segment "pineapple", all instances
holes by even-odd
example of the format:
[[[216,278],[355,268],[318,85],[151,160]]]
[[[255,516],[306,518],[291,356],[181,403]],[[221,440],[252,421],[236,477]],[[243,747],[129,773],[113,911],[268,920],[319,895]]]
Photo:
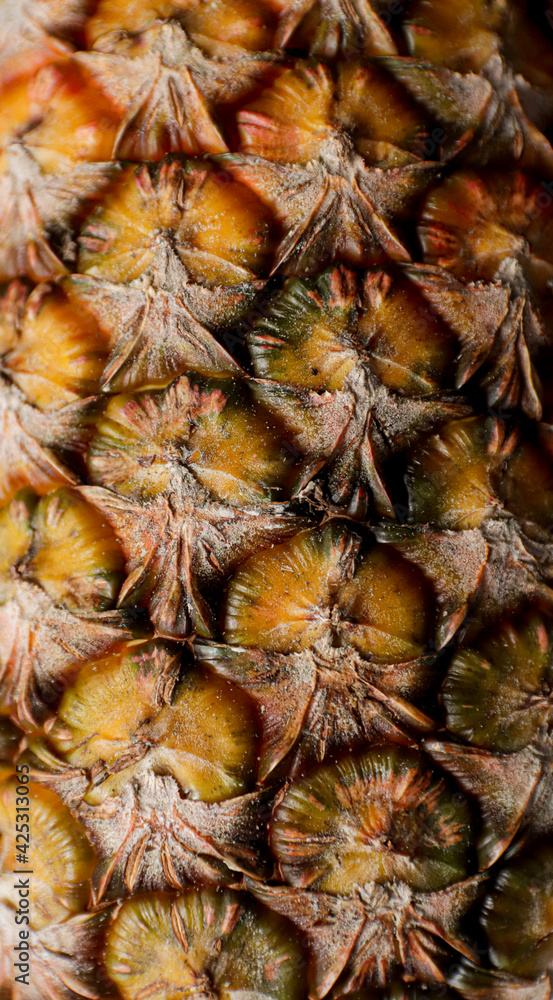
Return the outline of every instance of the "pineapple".
[[[549,845],[544,845],[529,856],[523,854],[500,871],[491,893],[485,902],[482,921],[486,931],[494,961],[498,967],[532,976],[547,971],[550,964],[548,954],[550,931],[550,908],[549,904],[552,864],[551,850]],[[509,920],[509,911],[514,899],[524,915],[524,926],[522,934],[513,935]]]
[[[487,0],[0,0],[0,793],[0,1000],[496,1000],[551,1000],[553,971],[553,449],[552,426],[553,39],[550,4]]]
[[[25,785],[32,802],[32,819],[35,847],[33,862],[33,885],[28,908],[23,906],[26,879],[12,874],[18,868],[16,835],[12,820],[18,795],[17,779],[3,783],[0,801],[3,834],[0,881],[0,925],[2,929],[0,960],[4,983],[11,983],[19,972],[14,967],[14,948],[21,944],[28,950],[20,952],[21,970],[27,964],[31,969],[25,985],[15,983],[15,996],[27,995],[37,1000],[49,995],[94,996],[99,985],[109,988],[101,966],[101,951],[109,917],[108,910],[87,912],[88,882],[95,866],[95,854],[85,832],[56,794],[41,786]],[[28,931],[28,938],[21,939],[20,928]],[[22,895],[15,886],[23,882]],[[25,955],[32,959],[24,963]]]
[[[225,1000],[241,994],[267,997],[273,1000],[298,1000],[305,995],[305,973],[299,941],[289,941],[289,930],[285,922],[235,893],[201,889],[181,893],[172,898],[164,894],[138,896],[123,903],[107,937],[106,965],[124,1000],[134,1000],[145,995],[160,998],[170,996],[220,997]]]
[[[480,877],[464,879],[471,832],[468,805],[431,774],[417,753],[384,744],[358,755],[343,757],[340,763],[318,768],[308,777],[292,784],[275,811],[271,832],[271,846],[280,864],[282,875],[292,888],[263,888],[253,883],[252,890],[282,913],[297,921],[308,937],[312,952],[312,995],[323,996],[337,982],[337,991],[347,994],[368,982],[384,986],[395,973],[430,984],[444,981],[434,959],[449,947],[470,958],[473,952],[453,930],[478,894]],[[336,925],[329,934],[329,915],[336,911]]]

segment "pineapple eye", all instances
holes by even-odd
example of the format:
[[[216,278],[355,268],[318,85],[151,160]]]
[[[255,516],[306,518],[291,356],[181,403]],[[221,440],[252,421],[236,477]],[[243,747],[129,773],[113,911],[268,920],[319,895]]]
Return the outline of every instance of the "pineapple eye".
[[[443,696],[449,729],[476,746],[503,753],[517,752],[530,744],[543,728],[553,721],[553,706],[550,693],[553,676],[551,643],[546,627],[539,617],[531,616],[515,625],[504,623],[476,648],[463,649],[453,657],[443,689]]]
[[[90,775],[90,786],[85,798],[90,804],[98,804],[109,796],[118,794],[132,778],[147,769],[173,776],[189,797],[209,802],[221,801],[246,791],[253,781],[257,740],[255,720],[246,697],[226,681],[193,668],[176,684],[170,704],[165,701],[158,691],[160,665],[168,657],[174,659],[177,653],[150,644],[145,646],[130,646],[104,660],[89,664],[80,671],[76,684],[64,694],[50,740],[70,764],[83,768]]]
[[[42,149],[62,157],[70,157],[76,161],[108,161],[112,159],[112,151],[119,124],[119,116],[116,108],[102,91],[88,81],[85,75],[75,61],[69,66],[42,71],[37,81],[37,88],[42,95],[47,94],[47,99],[43,98],[43,112],[41,121],[25,135],[25,140],[31,148]]]
[[[415,889],[426,891],[439,889],[462,878],[466,873],[471,841],[470,814],[466,801],[452,793],[442,778],[438,777],[418,754],[391,746],[370,750],[361,755],[346,757],[339,763],[321,767],[308,777],[292,784],[276,810],[271,830],[271,845],[287,881],[297,887],[311,886],[320,891],[341,895],[351,894],[367,883],[403,882]]]
[[[34,534],[33,557],[29,567],[29,573],[51,598],[73,610],[94,608],[100,611],[113,607],[124,575],[124,561],[119,545],[111,528],[93,507],[68,490],[60,490],[41,499],[37,507],[34,522]]]
[[[113,607],[123,576],[124,564],[122,555],[114,534],[95,509],[69,490],[60,490],[46,496],[39,501],[30,493],[21,492],[7,509],[0,511],[0,586],[4,600],[8,600],[18,583],[10,569],[25,561],[25,577],[34,579],[52,599],[73,610],[95,608],[101,611]]]
[[[491,959],[494,965],[500,969],[530,979],[550,972],[553,950],[553,851],[549,843],[541,843],[512,860],[499,873],[493,889],[484,904],[482,920],[488,939]]]
[[[549,38],[541,25],[530,16],[534,11],[524,5],[513,5],[506,0],[463,0],[454,4],[447,4],[439,0],[413,0],[409,6],[403,26],[409,54],[419,60],[425,60],[432,64],[442,64],[465,74],[478,73],[500,55],[515,77],[524,78],[534,90],[534,97],[549,87],[553,68]],[[487,146],[493,148],[493,138],[486,136]]]
[[[29,401],[42,409],[55,410],[80,398],[97,393],[100,379],[108,355],[109,337],[99,327],[91,315],[75,297],[73,282],[70,278],[59,286],[41,285],[29,298],[13,348],[3,357],[3,365]]]
[[[274,3],[266,0],[234,0],[231,6],[224,0],[208,0],[202,3],[184,3],[180,0],[181,13],[176,15],[189,33],[208,53],[211,48],[210,42],[223,42],[253,50],[272,49],[274,20]]]
[[[371,135],[371,123],[365,122],[361,99],[355,100],[350,82],[345,78],[344,86],[351,90],[349,107],[343,111],[355,119],[356,131],[353,135],[344,129],[331,71],[322,65],[298,63],[294,70],[283,73],[252,105],[238,114],[243,154],[224,154],[221,159],[231,173],[257,193],[266,204],[271,204],[285,233],[277,249],[273,272],[281,268],[285,274],[317,274],[330,261],[342,259],[357,265],[371,265],[387,259],[406,262],[412,258],[393,225],[393,217],[404,218],[408,203],[432,182],[428,166],[410,148],[364,137],[364,129]],[[419,131],[409,111],[400,129],[402,142],[415,148]],[[385,100],[378,77],[375,104]],[[392,79],[388,86],[393,92],[397,84]],[[367,86],[367,104],[372,99]]]
[[[525,274],[530,283],[545,291],[552,274],[551,245],[552,210],[550,198],[544,208],[540,202],[545,192],[530,178],[520,173],[492,174],[481,177],[475,173],[459,172],[452,175],[430,193],[423,209],[419,235],[425,261],[441,266],[465,278],[493,280],[501,276],[501,266],[506,258],[513,258]]]
[[[356,289],[351,272],[332,270],[315,279],[291,279],[283,292],[270,303],[267,316],[258,323],[248,339],[256,376],[266,378],[310,389],[336,391],[343,388],[358,359],[352,337],[354,330]]]
[[[89,904],[90,880],[95,864],[94,852],[83,829],[57,795],[48,789],[31,782],[27,785],[30,803],[30,825],[32,841],[32,856],[31,927],[37,931],[51,924],[57,923],[84,909]],[[15,860],[17,852],[15,824],[17,792],[17,781],[13,780],[0,787],[0,854],[3,872],[11,872],[20,867]],[[18,898],[14,892],[12,903],[16,908]]]
[[[273,498],[277,500],[290,495],[291,489],[290,474],[293,463],[293,456],[283,449],[281,435],[265,411],[244,393],[232,391],[227,401],[223,398],[220,406],[204,407],[204,412],[199,414],[191,431],[188,444],[191,454],[189,461],[196,477],[213,495],[226,502],[254,504]]]
[[[254,555],[239,569],[229,584],[225,611],[224,632],[225,640],[231,644],[265,648],[278,652],[289,652],[308,647],[327,635],[330,629],[330,593],[333,575],[339,575],[339,553],[333,545],[333,533],[328,529],[325,533],[310,531],[299,533],[291,541]]]
[[[214,171],[198,171],[197,175],[191,174],[193,187],[189,196],[176,237],[179,257],[195,280],[213,285],[231,286],[269,272],[274,230],[271,214],[254,193],[242,184],[231,180],[228,175]]]
[[[179,383],[179,411],[171,417],[170,407],[171,395],[164,392],[118,395],[110,398],[97,424],[96,433],[91,443],[88,459],[89,469],[94,480],[124,495],[146,498],[158,496],[169,488],[172,468],[180,459],[180,441],[189,433],[190,419],[195,400],[193,388],[188,391],[188,380],[182,379]]]
[[[401,74],[397,82],[392,75],[397,64],[401,67],[402,60],[384,59],[368,67],[355,63],[340,66],[338,73],[338,99],[336,105],[336,116],[343,125],[353,133],[356,149],[371,162],[375,162],[383,166],[398,166],[411,160],[406,151],[423,154],[425,150],[423,143],[427,128],[421,105],[414,102],[401,84]],[[433,153],[427,159],[438,159],[439,144],[435,143]]]
[[[171,172],[164,171],[157,191],[146,168],[125,170],[114,188],[104,200],[102,207],[97,209],[90,219],[81,239],[81,251],[78,264],[79,271],[118,281],[130,281],[141,275],[154,261],[156,249],[156,242],[160,242],[165,234],[170,235],[178,224],[181,211],[178,200],[170,196],[175,194],[178,183],[175,163]]]
[[[205,166],[184,168],[177,161],[160,167],[156,180],[152,178],[146,167],[127,170],[102,206],[91,216],[82,236],[78,270],[100,277],[126,282],[136,279],[164,255],[176,255],[194,279],[209,284],[231,286],[252,278],[267,267],[271,244],[270,214],[254,194],[238,182],[232,181]]]
[[[507,7],[505,0],[489,3],[484,0],[465,0],[455,6],[444,4],[439,0],[416,0],[410,5],[404,29],[410,54],[419,59],[426,59],[433,63],[445,63],[455,68],[476,72],[498,51],[499,41],[498,36]]]
[[[452,334],[438,315],[417,291],[415,284],[400,278],[392,279],[381,271],[368,275],[364,283],[365,307],[359,318],[358,338],[365,344],[370,368],[389,389],[416,396],[434,392],[451,378],[456,343]]]
[[[173,17],[189,5],[189,0],[131,0],[121,0],[117,3],[112,0],[100,0],[96,7],[94,14],[87,22],[87,40],[90,48],[97,42],[102,45],[102,36],[111,32],[138,31],[158,19]]]
[[[493,280],[502,261],[508,256],[517,256],[525,252],[526,243],[519,229],[527,223],[526,217],[503,218],[499,201],[476,174],[466,174],[456,173],[430,194],[425,206],[420,234],[425,261],[445,267],[460,275]],[[512,207],[507,203],[507,212]]]
[[[431,590],[420,570],[386,546],[376,546],[360,559],[353,579],[344,585],[338,602],[343,616],[349,623],[345,626],[344,645],[349,641],[361,654],[381,662],[398,662],[419,657],[432,628],[432,603]]]
[[[488,421],[477,416],[447,424],[413,452],[407,475],[410,513],[414,521],[435,523],[443,527],[459,530],[478,527],[487,516],[501,504],[493,489],[492,473],[501,461],[501,430],[493,418]]]
[[[356,281],[353,273],[343,268],[334,268],[313,279],[290,279],[285,289],[270,302],[265,317],[257,323],[248,340],[256,375],[306,389],[335,392],[345,388],[351,375],[360,363],[370,372],[374,372],[386,387],[411,395],[421,395],[433,392],[450,377],[454,358],[455,338],[444,323],[417,291],[415,284],[382,271],[369,272],[365,280],[363,290],[363,308],[358,310]]]
[[[162,893],[139,896],[123,903],[108,933],[106,959],[107,970],[125,1000],[139,1000],[143,995],[158,1000],[176,1000],[197,994],[224,1000],[248,994],[274,1000],[303,1000],[305,987],[303,969],[305,964],[296,934],[284,920],[253,904],[244,896],[229,892],[217,893],[205,889],[198,891],[189,891],[172,897]]]
[[[425,121],[420,109],[389,72],[375,66],[368,68],[355,63],[339,67],[337,80],[334,84],[331,74],[320,65],[315,68],[299,62],[294,69],[285,71],[262,95],[238,115],[240,135],[244,152],[264,157],[272,161],[307,165],[318,160],[335,166],[356,148],[368,161],[383,167],[397,167],[413,162],[411,151],[415,152],[425,132]],[[434,159],[438,158],[439,146],[436,144]]]
[[[100,0],[93,15],[87,23],[87,37],[90,46],[103,43],[102,36],[110,32],[136,32],[159,20],[172,19],[180,22],[193,39],[209,51],[211,43],[219,41],[254,50],[271,48],[273,19],[270,5],[256,0],[233,0],[231,8],[225,0],[212,0],[200,3],[188,0],[121,0],[117,3],[112,0]]]
[[[523,441],[515,450],[503,475],[497,474],[497,491],[508,510],[524,524],[526,530],[530,535],[538,529],[548,530],[553,520],[553,469],[548,451],[547,430],[542,438],[538,437],[535,441],[529,440]]]
[[[172,476],[187,469],[193,478],[193,488],[203,485],[215,498],[234,504],[254,504],[286,494],[293,460],[283,449],[280,434],[265,412],[253,401],[247,390],[221,380],[215,383],[192,382],[184,376],[165,390],[148,394],[116,396],[111,399],[97,425],[97,432],[89,451],[89,466],[94,479],[126,496],[145,498],[159,496],[174,486]]]
[[[429,588],[421,572],[385,546],[377,546],[355,562],[355,554],[361,541],[356,536],[334,524],[322,530],[314,529],[302,532],[286,543],[258,553],[245,562],[230,582],[227,594],[223,634],[228,643],[284,653],[328,646],[352,647],[376,662],[400,662],[420,655],[431,621],[431,600]]]
[[[333,136],[334,130],[332,123],[332,78],[321,66],[316,69],[300,65],[297,70],[287,70],[254,102],[238,116],[240,135],[244,151],[279,162],[307,164],[318,157],[322,147]]]

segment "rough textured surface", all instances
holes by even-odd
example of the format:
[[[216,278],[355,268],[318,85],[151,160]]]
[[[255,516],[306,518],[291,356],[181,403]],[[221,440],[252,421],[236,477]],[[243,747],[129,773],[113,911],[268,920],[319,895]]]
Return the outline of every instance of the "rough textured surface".
[[[543,0],[0,0],[0,947],[0,1000],[551,1000],[553,966],[553,534],[553,4]],[[33,868],[30,923],[18,923],[13,869]],[[13,947],[29,926],[30,982],[15,979]]]

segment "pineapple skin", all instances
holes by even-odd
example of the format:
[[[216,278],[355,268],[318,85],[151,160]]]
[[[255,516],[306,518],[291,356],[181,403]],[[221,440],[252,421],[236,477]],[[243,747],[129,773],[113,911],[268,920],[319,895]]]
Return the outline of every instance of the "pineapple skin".
[[[551,1000],[553,988],[553,309],[553,33],[550,4],[508,0],[129,0],[0,0],[0,902],[0,997],[4,1000],[185,1000]],[[17,897],[14,869],[33,867],[30,909]],[[30,969],[18,982],[13,957],[17,942],[29,949]]]

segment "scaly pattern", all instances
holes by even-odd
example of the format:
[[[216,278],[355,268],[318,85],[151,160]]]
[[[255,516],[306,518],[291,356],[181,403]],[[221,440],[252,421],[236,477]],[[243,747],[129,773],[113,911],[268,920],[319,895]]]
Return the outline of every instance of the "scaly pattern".
[[[547,0],[65,0],[0,0],[0,997],[13,1000],[551,1000],[553,967],[553,253],[553,6]],[[22,908],[12,872],[26,861],[33,873],[29,910]],[[16,980],[12,961],[17,940],[30,950],[30,974]]]

